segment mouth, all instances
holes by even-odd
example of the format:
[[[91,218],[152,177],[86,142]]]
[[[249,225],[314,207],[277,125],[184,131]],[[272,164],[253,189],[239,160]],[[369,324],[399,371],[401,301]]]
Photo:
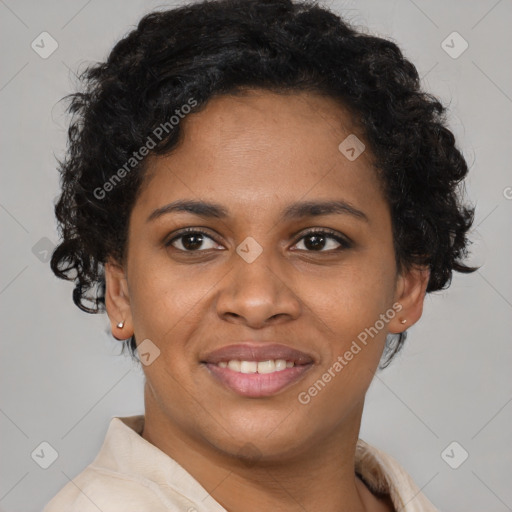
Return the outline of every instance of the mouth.
[[[280,344],[259,344],[246,343],[225,347],[208,354],[201,362],[208,370],[217,383],[241,396],[255,398],[272,396],[302,379],[305,373],[313,366],[315,361],[311,355],[305,353]]]

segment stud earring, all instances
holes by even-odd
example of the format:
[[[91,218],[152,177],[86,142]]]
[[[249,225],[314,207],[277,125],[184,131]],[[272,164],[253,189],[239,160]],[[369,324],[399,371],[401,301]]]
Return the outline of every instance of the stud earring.
[[[122,329],[124,326],[124,321],[122,321],[118,323],[117,326],[118,328]]]
[[[408,321],[406,319],[402,319],[401,322],[401,324],[404,324]]]

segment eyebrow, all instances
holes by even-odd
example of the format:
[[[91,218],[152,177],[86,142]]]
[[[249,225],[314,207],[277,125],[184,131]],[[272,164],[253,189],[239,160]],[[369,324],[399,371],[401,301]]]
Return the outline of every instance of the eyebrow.
[[[369,220],[366,214],[345,201],[339,200],[333,200],[329,201],[310,201],[295,203],[287,206],[282,213],[282,220],[288,221],[308,217],[323,216],[333,214],[346,214],[368,223]],[[194,200],[177,200],[154,210],[147,219],[147,223],[165,215],[174,212],[186,212],[206,218],[212,218],[225,219],[229,217],[229,211],[221,205],[216,203]]]

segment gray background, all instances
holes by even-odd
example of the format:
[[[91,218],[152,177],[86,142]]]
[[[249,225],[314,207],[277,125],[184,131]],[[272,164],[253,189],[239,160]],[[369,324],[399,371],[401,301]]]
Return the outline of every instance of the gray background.
[[[395,41],[416,65],[426,88],[450,105],[450,124],[471,167],[467,188],[468,198],[477,205],[471,261],[483,267],[471,276],[455,274],[450,289],[427,296],[423,319],[410,329],[407,347],[394,363],[374,380],[368,396],[361,437],[394,456],[405,467],[432,502],[443,511],[512,511],[511,462],[512,381],[509,372],[512,360],[510,334],[512,326],[511,241],[512,177],[511,173],[512,69],[510,65],[512,6],[511,0],[449,1],[370,1],[325,3],[356,24]],[[36,511],[96,456],[111,417],[143,413],[142,373],[127,357],[118,357],[119,345],[110,337],[106,316],[84,314],[71,302],[72,285],[54,277],[44,259],[57,240],[52,203],[59,189],[55,158],[65,150],[67,122],[60,99],[75,88],[73,72],[88,62],[104,59],[114,43],[148,11],[169,4],[147,1],[28,1],[0,0],[0,32],[3,61],[0,74],[2,185],[0,197],[0,220],[2,227],[2,262],[0,274],[0,303],[2,334],[0,426],[3,442],[1,462],[0,507],[2,511]],[[43,440],[51,444],[58,453],[58,459],[45,471],[30,456]],[[31,48],[31,43],[45,30],[58,42],[58,49],[45,60]],[[440,44],[455,30],[468,42],[469,48],[456,59],[447,54]],[[460,463],[464,449],[470,456],[455,470],[440,455],[453,440],[461,445],[448,452],[451,464]],[[461,50],[460,40],[453,40],[453,51]]]

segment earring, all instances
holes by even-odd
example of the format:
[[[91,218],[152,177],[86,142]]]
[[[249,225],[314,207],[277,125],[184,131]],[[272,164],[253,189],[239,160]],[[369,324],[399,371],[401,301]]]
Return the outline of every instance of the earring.
[[[408,321],[406,319],[402,319],[401,322],[401,324],[404,324]]]
[[[124,326],[124,321],[122,321],[118,323],[117,326],[118,328],[122,329]]]

